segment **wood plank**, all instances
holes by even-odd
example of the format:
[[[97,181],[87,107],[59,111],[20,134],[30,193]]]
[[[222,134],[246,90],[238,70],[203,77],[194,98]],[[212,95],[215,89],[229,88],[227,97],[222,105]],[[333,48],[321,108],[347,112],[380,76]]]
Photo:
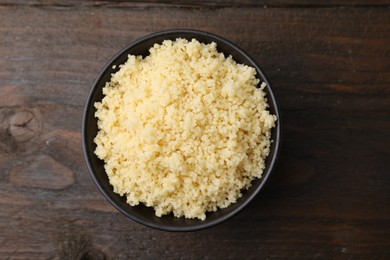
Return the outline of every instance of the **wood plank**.
[[[80,8],[56,8],[1,5],[0,11],[0,258],[24,259],[39,258],[73,259],[90,257],[99,259],[166,258],[280,258],[339,258],[386,259],[390,254],[390,210],[386,206],[390,198],[389,160],[390,114],[390,14],[387,8],[230,8],[212,9],[173,8],[128,9],[87,6]],[[230,39],[248,51],[261,65],[270,79],[281,105],[284,125],[282,150],[277,168],[266,188],[242,213],[225,223],[207,230],[183,234],[163,232],[144,227],[127,219],[110,206],[99,193],[85,167],[81,147],[81,121],[83,106],[92,83],[107,60],[133,40],[152,32],[171,28],[191,28],[209,31]],[[36,129],[33,134],[14,127],[19,120]],[[51,174],[49,179],[41,178]]]
[[[0,0],[0,5],[34,6],[71,7],[115,7],[144,8],[170,7],[193,8],[210,8],[233,7],[326,7],[343,6],[366,7],[388,7],[390,4],[390,0],[374,0],[370,1],[366,0],[321,0],[317,1],[305,0],[204,0],[200,1],[188,0],[141,0],[137,1],[119,0],[108,1],[100,0],[70,0],[66,1],[56,0]]]

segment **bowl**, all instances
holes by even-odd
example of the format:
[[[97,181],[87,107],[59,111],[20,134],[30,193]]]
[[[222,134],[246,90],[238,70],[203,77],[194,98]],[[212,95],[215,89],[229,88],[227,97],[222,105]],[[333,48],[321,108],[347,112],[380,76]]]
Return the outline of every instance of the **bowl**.
[[[193,231],[208,228],[220,223],[232,217],[244,208],[260,191],[269,177],[275,164],[280,144],[280,130],[281,132],[279,109],[273,93],[270,84],[262,70],[252,58],[240,48],[233,43],[214,34],[206,32],[194,30],[168,30],[151,34],[137,40],[123,49],[108,62],[98,76],[91,89],[85,107],[82,128],[83,147],[85,159],[90,173],[97,186],[106,199],[118,210],[130,219],[150,227],[167,231]],[[262,81],[267,83],[265,90],[267,96],[270,112],[277,116],[276,126],[272,130],[272,142],[269,156],[266,159],[266,167],[261,178],[252,181],[252,186],[247,190],[243,191],[242,197],[235,203],[224,209],[219,209],[215,212],[210,212],[206,214],[206,220],[179,218],[175,217],[171,214],[160,217],[155,216],[154,209],[143,205],[131,206],[126,203],[126,198],[114,193],[112,186],[110,184],[104,168],[104,162],[97,157],[94,153],[96,146],[94,139],[98,131],[97,120],[94,115],[96,110],[93,104],[102,100],[103,96],[102,89],[111,78],[111,74],[117,72],[119,66],[112,66],[125,63],[129,54],[146,56],[149,54],[148,50],[156,43],[161,43],[165,40],[174,40],[177,38],[184,38],[190,40],[194,38],[200,42],[207,43],[216,42],[218,51],[223,53],[227,56],[231,55],[236,62],[245,64],[254,67],[257,71],[257,76]]]

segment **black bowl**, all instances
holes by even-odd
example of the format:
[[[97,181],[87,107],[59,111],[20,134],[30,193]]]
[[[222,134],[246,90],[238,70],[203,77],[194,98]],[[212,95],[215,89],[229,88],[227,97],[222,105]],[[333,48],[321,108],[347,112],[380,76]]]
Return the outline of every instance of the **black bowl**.
[[[264,185],[274,167],[278,152],[280,141],[280,118],[277,103],[269,83],[263,72],[253,59],[241,49],[231,42],[213,34],[205,32],[193,30],[169,30],[151,34],[140,39],[132,43],[121,51],[108,62],[95,81],[89,94],[85,107],[82,129],[84,155],[91,175],[99,189],[109,202],[125,215],[135,221],[150,227],[168,231],[192,231],[207,228],[223,222],[237,213],[241,210],[254,198]],[[265,90],[266,91],[270,112],[276,115],[278,119],[276,126],[272,131],[272,137],[273,141],[270,153],[266,160],[266,168],[263,174],[262,178],[254,180],[251,187],[247,190],[243,192],[243,196],[235,203],[224,209],[220,209],[215,212],[206,213],[206,220],[176,218],[172,214],[161,217],[155,216],[154,208],[149,208],[143,205],[131,206],[126,203],[126,199],[113,192],[113,188],[110,184],[104,168],[104,163],[94,153],[96,146],[93,140],[98,132],[97,121],[94,115],[95,113],[94,103],[102,100],[103,96],[102,89],[111,78],[111,74],[116,72],[119,69],[117,65],[114,69],[113,65],[123,64],[127,59],[129,54],[146,56],[149,54],[148,50],[156,43],[161,43],[166,39],[174,40],[177,38],[184,38],[190,40],[194,38],[201,42],[206,43],[217,42],[217,47],[219,52],[223,52],[226,56],[231,55],[236,62],[245,64],[254,67],[257,71],[257,76],[263,81],[267,83]]]

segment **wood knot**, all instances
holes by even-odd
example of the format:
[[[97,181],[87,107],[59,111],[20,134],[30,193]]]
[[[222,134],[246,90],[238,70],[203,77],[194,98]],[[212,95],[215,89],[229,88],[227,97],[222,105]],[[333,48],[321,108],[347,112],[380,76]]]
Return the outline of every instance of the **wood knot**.
[[[0,155],[3,156],[15,154],[22,154],[31,153],[41,148],[41,141],[39,137],[42,131],[41,128],[42,126],[40,118],[41,118],[39,110],[35,108],[13,107],[2,107],[0,110]]]
[[[9,119],[9,132],[16,142],[25,142],[33,138],[39,134],[41,130],[40,122],[32,111],[25,110],[21,110],[13,114]]]
[[[91,249],[87,251],[83,253],[82,253],[79,259],[82,260],[104,260],[108,259],[104,253],[97,249]]]
[[[89,260],[104,260],[115,259],[110,257],[102,250],[91,243],[91,238],[84,233],[86,232],[80,231],[80,227],[78,227],[78,231],[73,231],[73,228],[68,232],[64,234],[59,237],[60,246],[59,259],[66,259]],[[82,232],[82,234],[79,233]]]

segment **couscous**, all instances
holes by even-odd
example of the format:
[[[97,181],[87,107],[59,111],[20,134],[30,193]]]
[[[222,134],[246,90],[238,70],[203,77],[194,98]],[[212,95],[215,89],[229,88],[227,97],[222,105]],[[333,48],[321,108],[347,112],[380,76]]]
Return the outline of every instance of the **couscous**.
[[[265,167],[264,161],[270,150],[271,138],[271,130],[275,125],[277,118],[268,111],[266,95],[264,91],[265,83],[256,78],[256,69],[239,63],[217,51],[216,43],[207,44],[201,43],[194,39],[190,41],[179,38],[173,41],[167,40],[152,47],[149,55],[145,57],[129,55],[126,63],[122,64],[103,89],[104,98],[95,104],[99,130],[95,139],[96,147],[95,154],[104,161],[106,173],[115,192],[126,197],[129,204],[134,206],[140,203],[154,208],[157,216],[173,213],[177,217],[196,218],[204,220],[207,212],[227,207],[239,199],[243,189],[249,188],[254,178],[260,178]]]

